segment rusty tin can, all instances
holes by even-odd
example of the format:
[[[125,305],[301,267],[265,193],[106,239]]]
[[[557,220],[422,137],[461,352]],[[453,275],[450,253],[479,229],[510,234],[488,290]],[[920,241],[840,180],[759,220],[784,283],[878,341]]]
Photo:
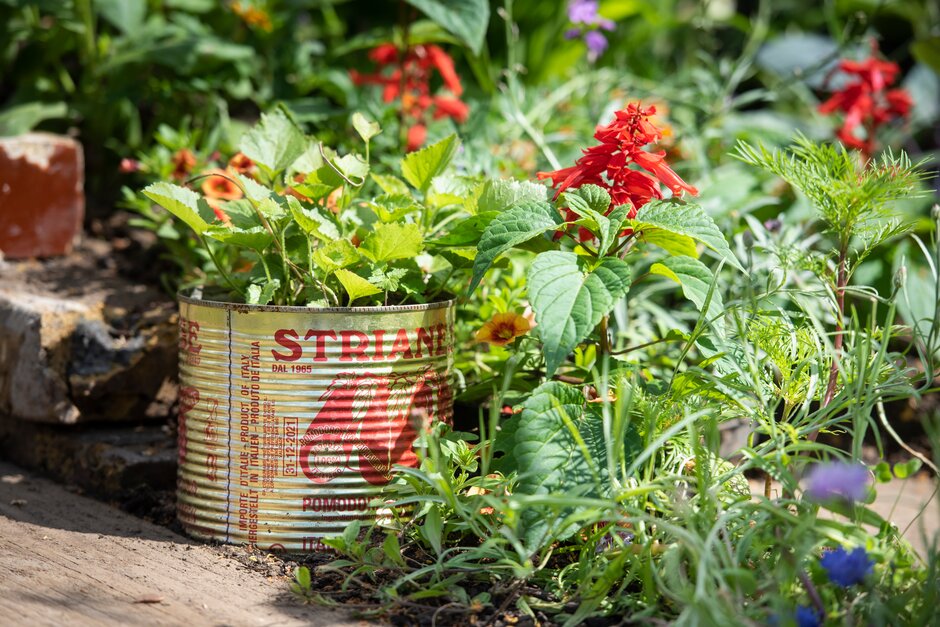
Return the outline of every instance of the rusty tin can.
[[[418,430],[436,420],[450,420],[452,409],[450,378],[453,361],[454,301],[424,305],[352,308],[322,308],[257,306],[209,301],[180,295],[180,374],[178,516],[186,531],[194,537],[289,551],[323,550],[322,538],[340,534],[351,520],[371,520],[376,514],[370,502],[390,480],[394,465],[417,465],[412,445]]]

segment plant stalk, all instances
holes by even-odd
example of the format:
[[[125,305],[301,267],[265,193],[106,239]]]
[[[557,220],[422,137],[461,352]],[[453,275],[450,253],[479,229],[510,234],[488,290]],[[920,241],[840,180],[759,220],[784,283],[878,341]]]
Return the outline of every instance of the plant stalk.
[[[612,354],[609,336],[609,315],[605,315],[601,320],[599,327],[600,340],[599,349],[600,354],[604,356]]]

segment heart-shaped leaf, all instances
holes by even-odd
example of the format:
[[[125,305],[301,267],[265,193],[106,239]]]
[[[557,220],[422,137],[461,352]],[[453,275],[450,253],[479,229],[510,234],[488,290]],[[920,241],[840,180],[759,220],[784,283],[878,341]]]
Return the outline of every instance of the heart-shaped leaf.
[[[534,310],[546,361],[546,374],[550,377],[580,341],[585,339],[628,291],[631,283],[631,272],[628,263],[614,257],[603,258],[597,266],[586,272],[582,267],[582,260],[573,252],[549,251],[537,256],[528,273],[528,296]]]

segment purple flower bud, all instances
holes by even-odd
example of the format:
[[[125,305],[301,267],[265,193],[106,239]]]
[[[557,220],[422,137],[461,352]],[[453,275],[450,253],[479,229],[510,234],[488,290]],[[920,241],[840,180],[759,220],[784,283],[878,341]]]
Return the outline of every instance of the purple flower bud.
[[[581,30],[578,28],[571,28],[564,33],[564,37],[569,40],[578,38],[581,34]]]
[[[589,51],[588,56],[589,60],[593,62],[606,50],[608,43],[606,37],[598,31],[592,30],[585,34],[584,39]]]
[[[834,550],[826,552],[820,559],[820,565],[825,569],[830,580],[839,586],[848,587],[862,582],[873,570],[874,560],[869,558],[864,548],[857,547],[848,553],[842,546]]]
[[[763,224],[764,228],[768,231],[773,233],[779,231],[782,226],[782,221],[778,218],[772,218],[767,220]]]
[[[597,18],[598,4],[598,0],[570,0],[568,7],[568,19],[573,23],[593,24]]]
[[[870,480],[870,474],[864,465],[856,463],[835,462],[816,464],[806,477],[806,483],[805,494],[814,500],[823,501],[839,498],[849,501],[861,501],[866,497]]]

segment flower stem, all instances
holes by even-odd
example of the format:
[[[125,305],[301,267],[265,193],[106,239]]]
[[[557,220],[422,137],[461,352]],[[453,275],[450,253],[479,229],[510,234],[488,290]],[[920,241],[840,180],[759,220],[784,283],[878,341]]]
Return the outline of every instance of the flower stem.
[[[844,294],[847,282],[847,245],[844,244],[840,251],[836,289],[836,302],[837,308],[836,331],[834,341],[834,356],[827,389],[822,406],[827,406],[834,396],[838,380],[839,360],[843,344],[844,332]]]
[[[601,355],[611,355],[611,350],[608,327],[609,323],[609,315],[603,316],[599,325],[600,342],[599,347],[599,351]]]
[[[836,323],[832,363],[830,369],[827,387],[822,403],[823,408],[828,406],[834,397],[838,382],[840,356],[842,351],[844,332],[844,293],[847,282],[847,263],[848,241],[844,240],[840,249],[835,289],[836,301]],[[818,436],[818,429],[809,434],[809,441],[815,441]]]
[[[216,268],[225,281],[230,287],[244,298],[246,294],[234,281],[218,260],[211,248],[206,239],[197,234],[197,238],[206,250]]]
[[[799,579],[806,589],[808,595],[814,606],[821,616],[825,616],[826,612],[825,606],[817,590],[805,571],[801,570],[799,574]]]

